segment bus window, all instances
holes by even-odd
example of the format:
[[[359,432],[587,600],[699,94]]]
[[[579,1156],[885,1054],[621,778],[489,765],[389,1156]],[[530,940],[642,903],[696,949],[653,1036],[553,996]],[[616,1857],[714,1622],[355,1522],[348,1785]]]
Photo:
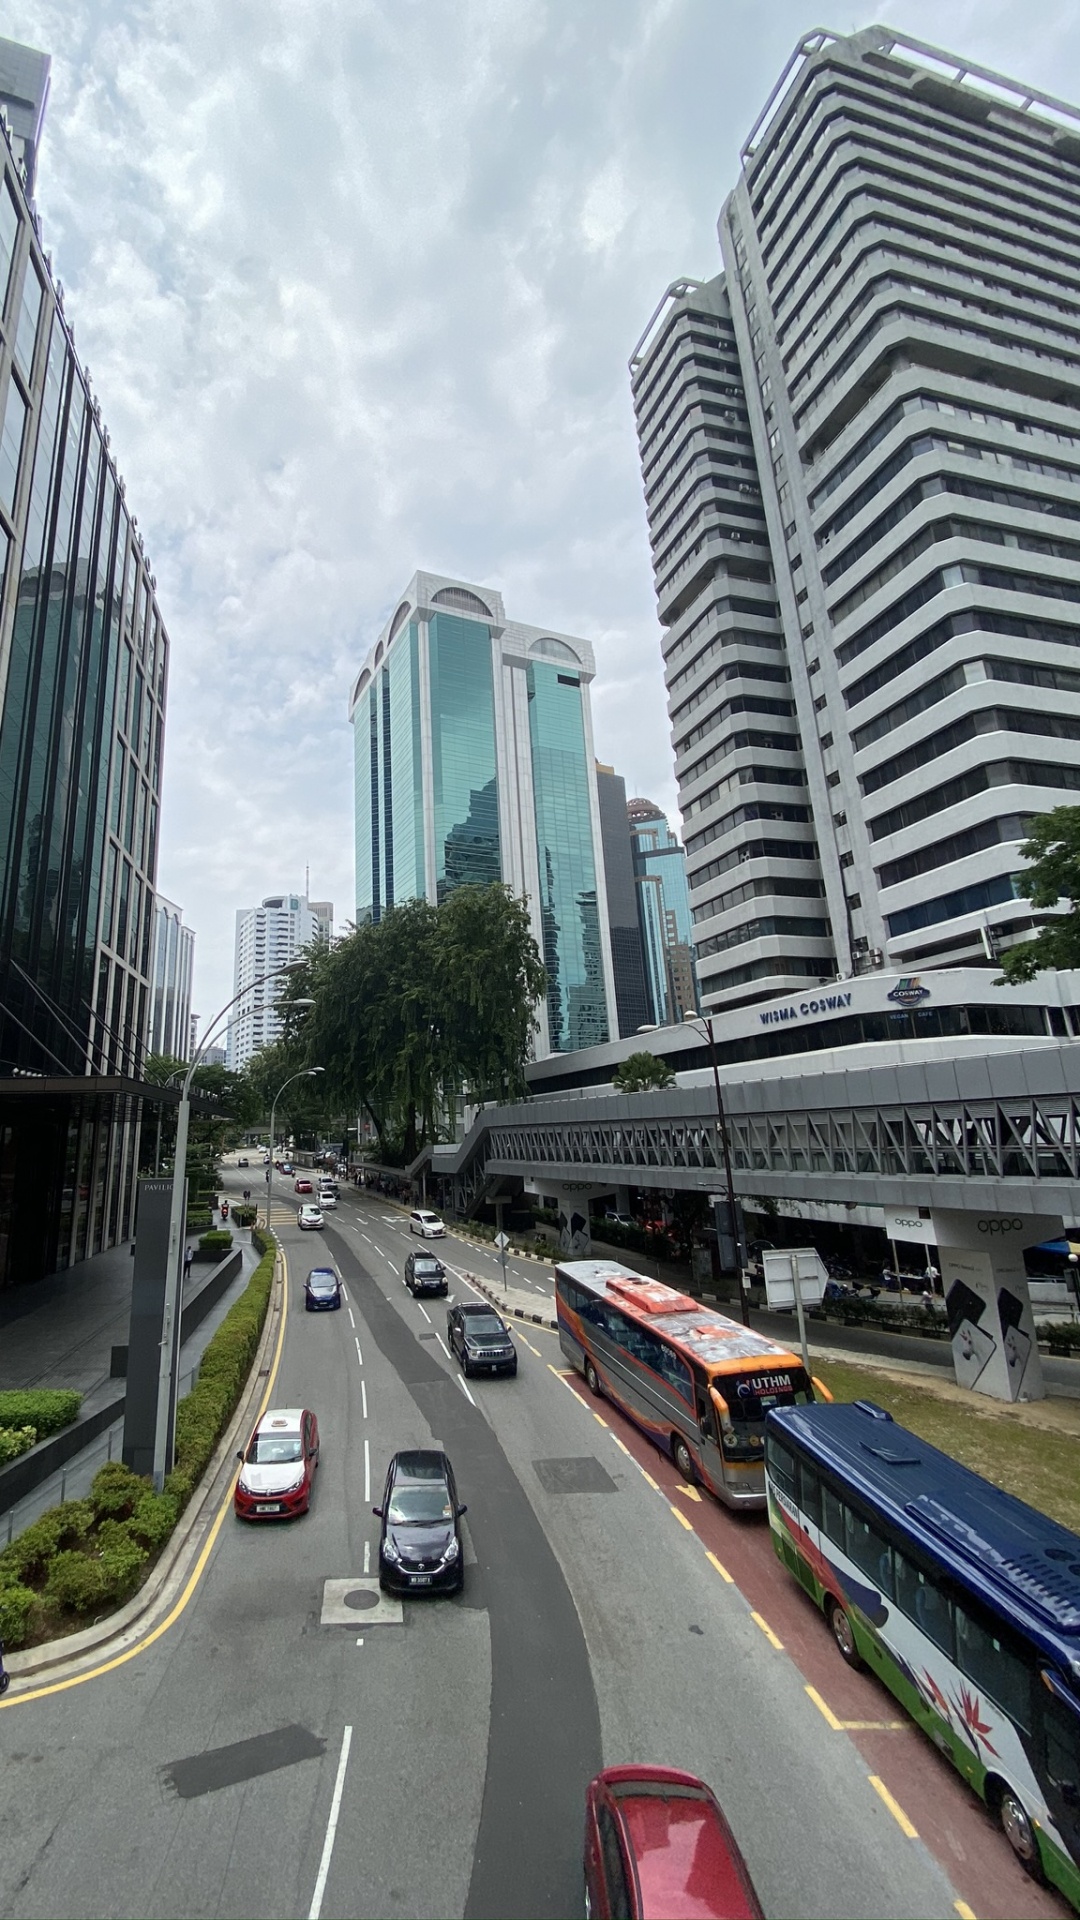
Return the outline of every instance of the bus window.
[[[801,1458],[799,1462],[799,1505],[809,1520],[820,1527],[822,1519],[822,1491],[821,1484],[816,1472]]]
[[[664,1343],[661,1342],[660,1371],[667,1384],[692,1406],[694,1398],[690,1368],[680,1355]]]
[[[1028,1668],[1009,1645],[1004,1643],[965,1607],[958,1604],[955,1609],[957,1664],[970,1680],[1008,1715],[1012,1722],[1026,1732],[1031,1730],[1031,1676]]]
[[[796,1496],[796,1464],[794,1456],[770,1433],[766,1441],[766,1455],[769,1474],[779,1487],[794,1500]]]
[[[822,1488],[822,1526],[828,1538],[841,1548],[845,1548],[845,1529],[843,1504],[833,1490],[825,1483]]]
[[[1052,1695],[1048,1697],[1044,1694],[1042,1700],[1047,1776],[1065,1806],[1071,1811],[1074,1821],[1080,1823],[1080,1718]]]
[[[893,1598],[893,1577],[891,1548],[884,1537],[860,1515],[847,1508],[846,1513],[846,1551],[848,1556],[876,1587],[889,1598]]]
[[[952,1659],[954,1655],[952,1611],[947,1599],[920,1570],[898,1550],[894,1550],[895,1598],[901,1609],[931,1641]]]

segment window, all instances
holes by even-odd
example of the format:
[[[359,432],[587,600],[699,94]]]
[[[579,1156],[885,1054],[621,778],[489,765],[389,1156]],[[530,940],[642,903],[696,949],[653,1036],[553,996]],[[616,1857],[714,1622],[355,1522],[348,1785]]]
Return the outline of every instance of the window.
[[[15,346],[15,359],[28,385],[31,379],[34,350],[43,295],[41,283],[31,261],[28,261],[24,278]]]
[[[27,409],[26,404],[14,380],[9,385],[0,444],[0,501],[10,514],[14,509]]]
[[[798,1463],[799,1485],[799,1505],[809,1520],[820,1527],[822,1522],[822,1487],[816,1471],[804,1460],[800,1459]]]
[[[796,1469],[795,1456],[770,1433],[766,1443],[766,1455],[769,1473],[780,1488],[794,1500],[797,1496]]]
[[[659,1369],[668,1386],[686,1400],[689,1404],[693,1405],[693,1386],[689,1367],[679,1354],[665,1344],[662,1344]]]
[[[822,1516],[821,1525],[828,1538],[836,1545],[846,1550],[845,1521],[845,1511],[842,1503],[830,1485],[822,1484]]]
[[[990,1625],[977,1617],[973,1610],[958,1605],[955,1610],[957,1661],[961,1669],[974,1684],[1001,1708],[1015,1725],[1028,1732],[1031,1726],[1031,1677],[1028,1667],[1011,1645],[996,1636]]]
[[[877,1589],[891,1598],[893,1594],[893,1577],[891,1549],[883,1536],[863,1517],[849,1508],[846,1511],[846,1553]]]
[[[20,225],[19,214],[11,188],[5,183],[0,192],[0,311],[6,306],[6,295]]]
[[[598,1817],[599,1831],[611,1920],[630,1920],[631,1910],[630,1895],[622,1852],[614,1820],[607,1808],[601,1806]]]
[[[951,1659],[955,1657],[952,1612],[949,1601],[924,1572],[899,1551],[894,1551],[895,1597],[897,1604],[925,1635]]]

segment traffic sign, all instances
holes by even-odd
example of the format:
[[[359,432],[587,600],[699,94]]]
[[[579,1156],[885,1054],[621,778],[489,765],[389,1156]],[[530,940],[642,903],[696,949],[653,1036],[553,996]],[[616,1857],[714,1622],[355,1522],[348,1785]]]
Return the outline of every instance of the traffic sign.
[[[495,1237],[494,1244],[502,1253],[509,1248],[510,1242],[508,1237],[505,1233],[500,1231]]]

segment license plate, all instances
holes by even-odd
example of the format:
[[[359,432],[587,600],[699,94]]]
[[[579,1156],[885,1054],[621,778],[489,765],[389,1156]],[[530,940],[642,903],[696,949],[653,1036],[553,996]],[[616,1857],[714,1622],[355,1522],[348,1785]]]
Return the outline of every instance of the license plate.
[[[272,1513],[278,1513],[282,1510],[280,1503],[261,1503],[256,1505],[256,1512],[265,1514]]]
[[[410,1576],[410,1584],[417,1586],[429,1586],[432,1582],[432,1576],[429,1574],[415,1574]]]
[[[496,1373],[498,1371],[498,1367],[497,1363],[491,1363],[490,1369],[492,1373]]]

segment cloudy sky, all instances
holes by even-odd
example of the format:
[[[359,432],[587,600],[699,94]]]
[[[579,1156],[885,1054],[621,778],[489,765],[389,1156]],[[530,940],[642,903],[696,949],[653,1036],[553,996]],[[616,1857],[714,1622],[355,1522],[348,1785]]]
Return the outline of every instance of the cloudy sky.
[[[352,744],[345,699],[359,660],[417,566],[498,586],[512,617],[586,635],[596,647],[595,726],[598,754],[674,814],[675,793],[625,362],[668,282],[717,272],[716,214],[736,175],[738,147],[798,37],[816,23],[847,32],[875,18],[1072,99],[1080,99],[1080,10],[1073,0],[886,0],[862,13],[787,0],[12,0],[2,32],[52,53],[53,85],[38,187],[46,237],[156,572],[172,645],[160,889],[181,904],[197,935],[196,1006],[205,1018],[230,996],[234,909],[310,877],[312,895],[334,899],[339,925],[353,912]]]

